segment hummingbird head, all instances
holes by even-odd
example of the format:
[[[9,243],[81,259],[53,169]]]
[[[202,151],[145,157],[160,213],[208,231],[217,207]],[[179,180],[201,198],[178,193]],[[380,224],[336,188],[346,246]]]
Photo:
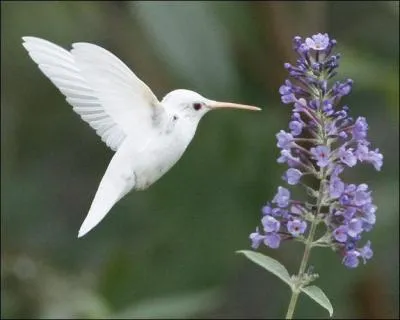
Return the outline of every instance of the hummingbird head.
[[[222,108],[232,108],[249,110],[256,111],[260,111],[261,109],[256,107],[244,105],[225,102],[220,102],[208,99],[193,91],[189,90],[182,89],[178,89],[170,92],[163,98],[161,103],[165,106],[166,110],[172,114],[177,114],[191,120],[198,121],[209,111]]]

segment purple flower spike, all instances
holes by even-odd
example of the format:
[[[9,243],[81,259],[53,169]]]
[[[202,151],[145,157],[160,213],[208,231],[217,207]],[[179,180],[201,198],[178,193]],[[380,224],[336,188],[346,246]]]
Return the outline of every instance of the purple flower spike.
[[[299,236],[299,235],[304,233],[306,229],[307,225],[305,221],[301,221],[297,219],[288,222],[287,227],[288,231],[295,237]]]
[[[277,162],[288,166],[282,178],[290,186],[299,185],[306,189],[307,200],[293,200],[291,190],[280,186],[272,201],[262,207],[262,228],[249,235],[254,249],[263,244],[270,248],[278,248],[281,241],[288,241],[294,238],[301,242],[306,242],[305,238],[300,236],[317,220],[325,227],[327,234],[319,239],[318,243],[342,254],[342,263],[349,268],[356,268],[361,258],[364,263],[373,256],[370,241],[363,248],[358,245],[365,232],[371,231],[377,222],[377,207],[372,201],[372,193],[367,184],[363,183],[358,185],[345,182],[342,176],[342,172],[363,163],[372,165],[379,172],[383,165],[383,156],[377,148],[373,148],[367,138],[368,124],[365,117],[352,117],[349,106],[341,104],[341,100],[351,93],[353,86],[352,79],[333,82],[332,78],[337,74],[341,55],[333,52],[337,42],[326,34],[320,33],[307,37],[296,36],[293,40],[293,48],[298,57],[295,63],[286,62],[284,66],[289,77],[279,89],[282,102],[293,109],[289,124],[289,132],[281,130],[276,134],[277,146],[281,149]],[[315,229],[310,227],[308,237],[316,242],[316,235],[320,232],[318,223]]]

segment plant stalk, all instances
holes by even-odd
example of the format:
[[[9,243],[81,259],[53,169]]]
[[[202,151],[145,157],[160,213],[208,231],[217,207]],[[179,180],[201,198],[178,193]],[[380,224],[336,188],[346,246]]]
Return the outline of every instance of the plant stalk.
[[[310,230],[309,234],[305,243],[305,248],[301,262],[298,274],[296,279],[294,288],[292,290],[292,294],[286,315],[286,319],[292,319],[301,289],[303,277],[307,266],[310,254],[311,249],[313,245],[314,238],[317,227],[320,221],[318,216],[320,212],[322,202],[324,185],[324,179],[322,179],[321,183],[320,181],[319,195],[317,203],[317,212],[312,221]]]
[[[311,226],[310,232],[306,241],[306,244],[303,256],[297,277],[297,281],[293,290],[286,316],[286,319],[292,319],[300,292],[301,283],[309,258],[316,229],[317,225],[317,219],[314,219]]]

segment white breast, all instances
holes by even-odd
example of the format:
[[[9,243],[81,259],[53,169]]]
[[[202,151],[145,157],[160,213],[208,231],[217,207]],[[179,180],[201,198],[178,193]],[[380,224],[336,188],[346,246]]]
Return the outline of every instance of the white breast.
[[[150,139],[144,145],[140,151],[136,152],[131,160],[135,174],[135,190],[144,190],[160,178],[180,159],[194,135],[195,128],[193,129],[189,128],[183,119],[179,119],[178,121],[171,120],[163,129],[158,132]]]

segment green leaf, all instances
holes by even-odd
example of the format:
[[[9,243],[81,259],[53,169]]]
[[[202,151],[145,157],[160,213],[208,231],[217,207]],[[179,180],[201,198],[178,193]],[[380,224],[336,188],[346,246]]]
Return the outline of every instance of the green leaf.
[[[245,250],[240,250],[242,251],[237,251],[237,253],[241,253],[245,255],[247,258],[269,271],[278,277],[286,283],[292,288],[293,285],[289,274],[286,268],[279,262],[278,261],[267,256],[256,252]]]
[[[301,289],[302,291],[319,304],[327,310],[328,310],[331,318],[333,314],[333,308],[328,298],[325,294],[319,287],[315,286],[310,286],[302,288]]]

